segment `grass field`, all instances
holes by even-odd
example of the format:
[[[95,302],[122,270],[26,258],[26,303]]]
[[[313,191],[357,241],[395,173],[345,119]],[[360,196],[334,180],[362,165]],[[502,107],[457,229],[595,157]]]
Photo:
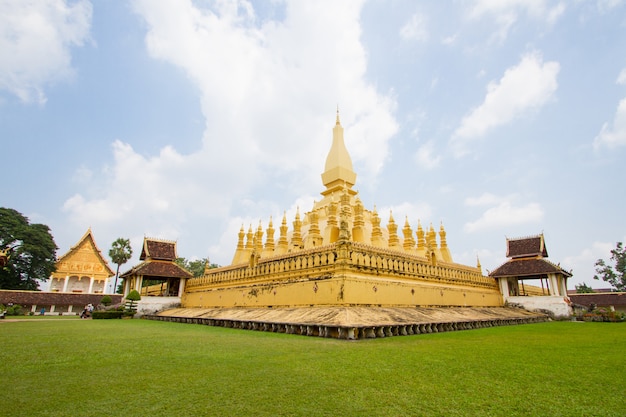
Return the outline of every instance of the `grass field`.
[[[130,320],[28,320],[0,323],[0,369],[3,383],[0,392],[0,411],[7,416],[427,416],[626,416],[626,324],[567,322],[558,322],[360,341],[346,341],[134,319]]]

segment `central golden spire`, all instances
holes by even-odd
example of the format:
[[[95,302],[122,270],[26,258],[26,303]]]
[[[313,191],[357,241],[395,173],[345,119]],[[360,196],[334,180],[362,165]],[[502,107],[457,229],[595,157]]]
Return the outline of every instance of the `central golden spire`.
[[[320,194],[326,197],[347,190],[350,195],[354,195],[357,193],[352,188],[356,181],[356,174],[353,170],[352,161],[344,142],[343,133],[343,128],[340,123],[339,110],[337,109],[336,123],[333,129],[333,141],[329,152],[326,159],[325,170],[322,175],[322,180],[327,189]]]

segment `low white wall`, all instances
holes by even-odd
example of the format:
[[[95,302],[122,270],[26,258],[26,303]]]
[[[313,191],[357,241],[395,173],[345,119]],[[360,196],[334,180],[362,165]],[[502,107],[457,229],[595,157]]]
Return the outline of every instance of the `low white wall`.
[[[553,313],[555,317],[568,317],[574,314],[570,305],[569,298],[561,296],[510,296],[505,298],[505,301],[510,305],[518,305],[530,311],[549,311]]]
[[[178,307],[181,302],[181,297],[166,297],[146,296],[142,296],[141,300],[138,302],[137,311],[137,318],[145,314],[153,314],[164,309]]]

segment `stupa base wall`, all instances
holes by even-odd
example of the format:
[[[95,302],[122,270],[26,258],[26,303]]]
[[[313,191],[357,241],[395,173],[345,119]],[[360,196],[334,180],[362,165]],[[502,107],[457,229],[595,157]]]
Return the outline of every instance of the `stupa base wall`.
[[[423,334],[476,329],[499,326],[537,323],[549,320],[548,315],[529,312],[523,309],[499,307],[490,308],[456,307],[423,308],[415,307],[351,307],[331,306],[325,307],[280,308],[181,308],[164,311],[157,314],[143,316],[148,319],[181,323],[198,324],[230,328],[352,340]]]
[[[425,281],[392,279],[381,277],[342,276],[338,277],[255,283],[207,288],[186,292],[182,299],[182,306],[188,308],[239,307],[298,307],[321,306],[416,306],[499,307],[503,306],[503,300],[498,288],[472,286],[452,285],[448,282],[442,283]]]

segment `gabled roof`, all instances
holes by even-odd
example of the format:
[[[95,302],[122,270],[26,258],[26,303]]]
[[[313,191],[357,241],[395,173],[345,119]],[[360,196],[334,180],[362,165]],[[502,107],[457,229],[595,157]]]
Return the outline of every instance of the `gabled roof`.
[[[512,259],[503,264],[488,275],[495,278],[508,277],[532,277],[540,275],[545,275],[553,273],[565,275],[567,278],[573,275],[558,266],[549,261],[544,259],[530,258],[532,259]]]
[[[535,256],[548,257],[547,249],[545,243],[543,234],[521,238],[507,239],[507,252],[506,256],[510,258],[531,257]]]
[[[130,270],[122,274],[120,277],[124,278],[135,275],[139,275],[163,278],[190,278],[194,276],[188,271],[172,261],[148,260],[135,266]]]
[[[539,235],[513,239],[507,239],[507,257],[512,258],[488,274],[490,277],[499,278],[507,277],[534,278],[538,278],[548,274],[561,274],[567,277],[572,277],[571,273],[561,268],[560,265],[555,264],[545,259],[548,255],[544,239],[543,233]]]
[[[177,259],[176,242],[145,237],[141,255],[139,260],[144,260],[148,259],[173,261]]]
[[[177,257],[176,242],[165,240],[145,237],[140,258],[143,262],[135,266],[120,276],[123,278],[138,275],[162,278],[190,278],[194,276],[191,273],[182,267],[175,263]]]
[[[116,275],[113,271],[109,266],[108,261],[103,257],[101,252],[96,243],[92,232],[90,227],[88,229],[78,242],[70,248],[68,252],[57,258],[56,264],[59,264],[65,260],[68,260],[82,248],[86,246],[95,254],[103,268],[105,273],[106,273],[110,276]]]

